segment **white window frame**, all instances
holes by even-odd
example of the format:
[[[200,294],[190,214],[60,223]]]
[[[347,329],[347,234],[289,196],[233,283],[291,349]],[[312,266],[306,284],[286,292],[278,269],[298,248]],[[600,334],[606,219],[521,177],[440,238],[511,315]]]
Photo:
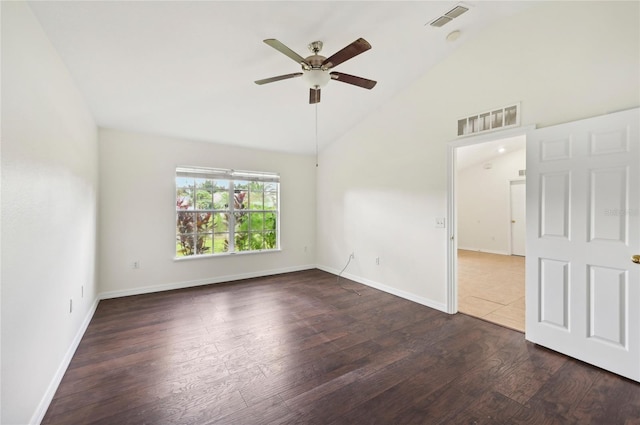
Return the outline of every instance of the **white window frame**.
[[[211,209],[198,209],[194,208],[186,211],[197,213],[208,212],[214,213],[228,213],[228,251],[214,253],[212,241],[212,253],[195,253],[191,255],[179,256],[176,247],[175,254],[175,259],[180,260],[224,256],[242,254],[249,254],[280,251],[280,176],[276,173],[228,169],[185,166],[176,167],[174,195],[179,189],[177,182],[179,177],[202,178],[214,180],[229,180],[228,195],[228,209],[222,210],[215,209],[213,205]],[[246,209],[241,211],[252,213],[275,214],[276,220],[275,236],[276,240],[274,248],[258,249],[252,249],[237,251],[235,246],[236,222],[236,217],[234,213],[238,211],[235,207],[235,187],[237,181],[272,183],[276,183],[276,209],[270,210],[265,209],[259,210]],[[175,209],[175,224],[178,220],[178,214],[183,210]],[[197,230],[194,235],[198,235]]]

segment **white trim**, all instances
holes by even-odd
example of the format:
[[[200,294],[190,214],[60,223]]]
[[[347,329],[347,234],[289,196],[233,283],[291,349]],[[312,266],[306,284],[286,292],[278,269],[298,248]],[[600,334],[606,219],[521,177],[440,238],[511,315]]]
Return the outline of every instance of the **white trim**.
[[[508,181],[508,216],[509,218],[507,236],[508,234],[508,251],[509,255],[514,255],[513,248],[513,228],[512,224],[513,220],[513,209],[512,188],[514,184],[524,184],[526,188],[526,178],[520,178],[518,179],[512,179]],[[526,206],[526,199],[525,201],[525,208]],[[526,243],[526,237],[525,240]]]
[[[100,300],[100,296],[97,296],[89,310],[63,358],[55,373],[29,422],[31,424],[40,424],[44,417],[60,384],[77,349],[94,315]]]
[[[316,264],[299,266],[255,272],[232,275],[217,276],[210,278],[156,285],[150,285],[130,289],[105,292],[99,294],[100,300],[159,292],[207,285],[212,284],[228,282],[239,280],[293,272],[312,269],[316,268]]]
[[[458,310],[457,281],[457,251],[458,247],[456,234],[457,214],[455,199],[455,187],[456,159],[455,148],[450,143],[447,148],[447,218],[448,222],[447,245],[447,266],[446,273],[447,277],[446,300],[446,312],[450,314],[455,314]],[[458,140],[457,143],[462,144],[463,140]]]
[[[503,255],[511,255],[509,252],[500,250],[490,250],[474,248],[462,247],[458,246],[456,250],[465,250],[473,252],[486,253],[490,254]]]
[[[514,137],[523,135],[527,136],[537,127],[534,125],[506,129],[499,131],[484,133],[453,140],[447,143],[447,215],[449,222],[449,231],[447,239],[447,265],[446,312],[453,314],[457,313],[457,248],[457,239],[455,236],[457,224],[457,215],[455,199],[456,191],[455,170],[456,172],[456,159],[455,150],[460,147],[473,145],[481,143]]]
[[[476,247],[472,247],[464,246],[457,245],[457,250],[461,250],[472,251],[478,252],[481,250]]]
[[[244,255],[261,254],[277,252],[282,252],[282,248],[276,248],[272,249],[254,250],[229,252],[212,254],[204,254],[192,255],[180,257],[174,257],[172,261],[178,262],[194,260],[200,259],[221,258],[225,258],[231,256]]]
[[[446,313],[446,304],[439,303],[429,299],[417,296],[411,293],[407,292],[364,278],[346,273],[342,273],[341,276],[345,278],[371,287],[382,291],[405,299]],[[340,271],[329,267],[317,265],[316,268],[335,275],[337,276]]]

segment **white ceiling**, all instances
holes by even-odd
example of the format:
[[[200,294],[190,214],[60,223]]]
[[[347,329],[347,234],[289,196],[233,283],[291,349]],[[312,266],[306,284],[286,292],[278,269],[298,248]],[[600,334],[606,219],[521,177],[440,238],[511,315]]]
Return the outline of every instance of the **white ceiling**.
[[[456,148],[456,169],[461,170],[483,163],[490,162],[497,157],[509,154],[526,148],[526,135],[518,136],[502,139]],[[502,153],[498,149],[503,149]]]
[[[282,2],[214,1],[134,1],[79,2],[28,2],[74,78],[98,124],[104,127],[279,151],[310,153],[315,151],[315,106],[308,104],[308,90],[300,78],[258,86],[254,80],[301,71],[300,67],[290,59],[262,42],[265,38],[275,38],[306,58],[310,53],[305,46],[316,39],[324,42],[323,56],[329,56],[361,36],[371,43],[372,49],[336,67],[337,71],[377,80],[377,86],[371,91],[332,80],[322,91],[322,100],[318,107],[318,139],[320,147],[332,142],[421,76],[455,49],[495,20],[504,18],[532,5],[527,2],[464,1],[471,10],[440,29],[427,24],[460,3],[456,1],[409,1],[339,2],[317,1]],[[446,42],[446,34],[459,29],[463,34],[456,42]]]

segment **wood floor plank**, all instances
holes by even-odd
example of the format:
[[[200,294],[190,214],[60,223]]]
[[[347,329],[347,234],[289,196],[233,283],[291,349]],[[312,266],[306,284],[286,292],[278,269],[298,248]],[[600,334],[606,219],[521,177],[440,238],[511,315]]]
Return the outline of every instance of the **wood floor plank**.
[[[510,424],[636,424],[640,415],[640,385],[525,341],[523,334],[463,314],[449,315],[348,280],[316,269],[280,275],[101,301],[44,418],[43,424],[75,425],[98,424],[244,425],[265,424]]]

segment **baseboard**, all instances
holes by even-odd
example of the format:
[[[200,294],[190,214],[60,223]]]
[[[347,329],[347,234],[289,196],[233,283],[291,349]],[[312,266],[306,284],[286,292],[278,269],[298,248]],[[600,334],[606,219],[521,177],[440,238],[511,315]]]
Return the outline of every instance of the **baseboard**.
[[[458,250],[473,251],[477,252],[480,250],[477,248],[473,247],[469,247],[458,245],[457,248]]]
[[[104,292],[99,295],[100,299],[106,299],[166,291],[170,290],[181,289],[200,286],[246,279],[299,271],[317,268],[315,264],[312,265],[306,265],[254,272],[232,275],[227,275],[189,281],[177,282],[166,284],[145,286],[124,290]]]
[[[446,304],[437,302],[426,298],[417,296],[414,294],[391,287],[375,281],[358,276],[347,273],[342,273],[341,276],[353,281],[369,286],[382,291],[419,304],[447,313],[447,308]],[[340,271],[329,267],[319,265],[315,267],[331,274],[338,275]]]
[[[86,316],[77,332],[62,360],[47,389],[30,420],[29,424],[40,424],[44,417],[58,388],[60,383],[64,376],[76,350],[78,347],[96,311],[100,298],[96,297]]]
[[[475,252],[485,253],[501,255],[512,255],[506,251],[496,250],[489,250],[474,248],[470,248],[458,246],[458,250],[463,250]]]

